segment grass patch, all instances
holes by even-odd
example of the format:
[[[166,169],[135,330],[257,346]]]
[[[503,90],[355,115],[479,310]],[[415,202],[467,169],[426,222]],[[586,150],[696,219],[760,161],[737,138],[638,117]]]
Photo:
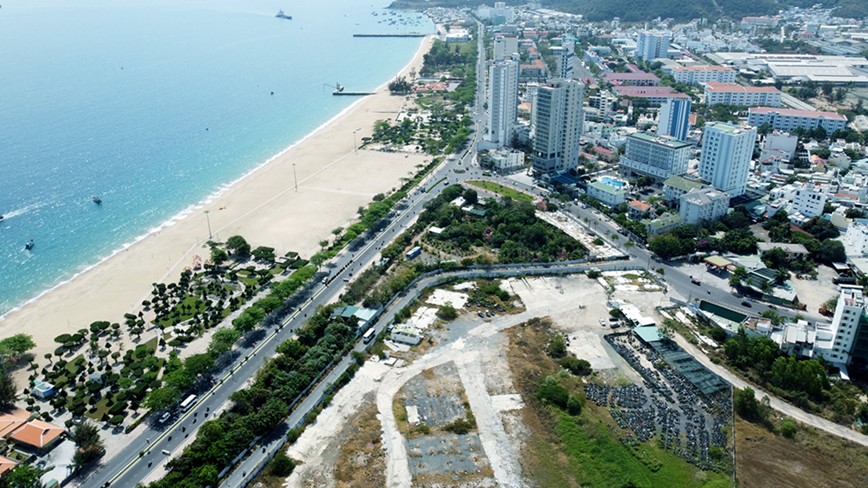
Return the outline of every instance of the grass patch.
[[[467,184],[507,197],[520,201],[532,202],[533,198],[532,196],[507,187],[499,184],[487,181],[480,181],[475,180],[471,181],[468,181]]]

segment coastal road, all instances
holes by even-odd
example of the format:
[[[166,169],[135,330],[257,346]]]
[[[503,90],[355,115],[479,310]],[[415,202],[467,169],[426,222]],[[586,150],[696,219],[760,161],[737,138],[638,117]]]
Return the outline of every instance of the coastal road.
[[[344,251],[321,269],[328,273],[328,284],[318,284],[311,298],[298,308],[279,328],[275,327],[267,331],[268,335],[257,343],[235,349],[241,358],[209,391],[200,395],[199,402],[170,425],[160,426],[151,420],[145,430],[127,443],[124,449],[111,458],[107,464],[100,467],[83,483],[89,486],[103,486],[108,481],[113,486],[133,486],[148,475],[165,457],[164,450],[173,456],[186,439],[193,436],[202,422],[224,406],[232,393],[245,387],[248,379],[252,377],[266,359],[275,355],[277,345],[289,338],[293,332],[302,326],[318,307],[336,301],[347,283],[362,270],[364,265],[375,261],[381,249],[403,230],[413,223],[428,201],[436,197],[439,191],[432,191],[431,183],[446,179],[438,188],[455,182],[463,175],[453,172],[474,156],[469,150],[461,159],[449,158],[443,163],[415,190],[406,198],[404,210],[396,211],[392,222],[387,226],[358,251],[352,252]],[[145,452],[141,458],[139,452]]]
[[[473,135],[467,150],[458,157],[449,157],[404,200],[403,210],[395,210],[392,222],[356,252],[342,252],[323,268],[329,273],[326,284],[318,284],[311,297],[278,327],[268,330],[263,340],[236,349],[240,359],[206,392],[201,394],[197,403],[187,412],[181,415],[170,424],[161,426],[151,419],[143,431],[128,440],[124,448],[96,470],[82,484],[88,486],[132,486],[144,479],[166,459],[165,452],[174,457],[186,440],[193,437],[203,421],[226,406],[232,393],[244,387],[267,358],[274,356],[277,345],[290,337],[318,307],[336,300],[352,277],[362,271],[365,264],[373,262],[383,247],[414,222],[426,203],[439,194],[439,189],[468,177],[468,173],[454,170],[469,167],[476,154],[476,141],[482,130],[477,130]],[[478,72],[480,81],[474,115],[475,127],[484,128],[484,115],[480,101],[484,95],[485,65],[485,53],[480,34]],[[298,411],[305,411],[310,399],[298,406]],[[444,180],[437,189],[431,184]]]

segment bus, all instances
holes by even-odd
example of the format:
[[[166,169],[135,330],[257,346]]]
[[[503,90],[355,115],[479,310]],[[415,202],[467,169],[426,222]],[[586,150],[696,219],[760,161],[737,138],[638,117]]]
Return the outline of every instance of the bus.
[[[186,412],[195,404],[198,396],[194,394],[189,396],[183,401],[181,403],[179,407],[182,412]]]
[[[376,334],[376,333],[374,328],[370,328],[364,333],[363,338],[363,342],[365,343],[369,343],[375,338]]]

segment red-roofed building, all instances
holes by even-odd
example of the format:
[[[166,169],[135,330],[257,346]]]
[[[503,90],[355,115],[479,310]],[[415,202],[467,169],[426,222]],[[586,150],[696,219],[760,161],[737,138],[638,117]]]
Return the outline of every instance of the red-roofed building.
[[[544,61],[540,59],[536,59],[527,64],[521,64],[519,72],[519,81],[523,82],[534,81],[544,81],[546,77],[546,66]]]
[[[668,86],[653,86],[649,87],[633,86],[614,86],[613,91],[620,97],[626,97],[646,99],[651,105],[659,105],[669,99],[689,99],[689,96],[683,93],[676,92],[674,89]]]
[[[637,220],[644,218],[650,211],[652,207],[649,203],[643,202],[637,200],[633,200],[627,203],[628,209],[628,216],[630,219]]]
[[[821,127],[829,134],[846,128],[848,122],[846,116],[834,112],[810,111],[769,107],[753,107],[749,109],[748,123],[756,127],[767,124],[776,130],[792,131],[796,129],[811,130]]]
[[[635,72],[625,73],[607,73],[603,74],[604,80],[614,85],[631,86],[658,86],[661,80],[653,74],[640,71]]]
[[[604,147],[598,145],[593,148],[594,152],[598,155],[599,158],[608,162],[612,162],[617,159],[617,155],[611,150]]]
[[[735,83],[709,82],[705,84],[705,92],[706,104],[710,106],[718,104],[734,105],[739,106],[761,106],[780,107],[782,94],[777,88],[771,87],[765,87],[743,86]]]
[[[0,456],[0,479],[9,471],[15,468],[18,464],[16,461]]]

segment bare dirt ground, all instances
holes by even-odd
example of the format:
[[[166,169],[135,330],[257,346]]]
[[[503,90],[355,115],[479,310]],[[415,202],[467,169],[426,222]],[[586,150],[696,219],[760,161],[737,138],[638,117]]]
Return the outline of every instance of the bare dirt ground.
[[[360,369],[355,378],[336,395],[332,403],[288,451],[289,456],[302,462],[286,483],[290,487],[390,486],[468,487],[491,486],[522,488],[533,484],[522,448],[533,428],[526,414],[525,401],[513,379],[504,331],[535,317],[551,316],[556,329],[569,339],[569,348],[577,357],[589,360],[595,369],[614,373],[622,360],[601,338],[612,329],[600,327],[599,320],[608,317],[606,299],[614,298],[632,302],[649,316],[662,297],[662,293],[616,290],[611,298],[597,281],[580,276],[504,280],[500,287],[519,297],[524,311],[481,318],[467,309],[454,321],[437,328],[433,344],[401,354],[408,362],[399,368],[369,361]],[[463,410],[475,424],[463,435],[444,428],[461,416]],[[365,458],[364,475],[353,480],[368,480],[369,484],[343,484]],[[372,392],[377,413],[376,423],[369,418],[365,407]],[[382,469],[382,478],[374,478],[374,469]],[[385,462],[380,465],[375,451],[380,451]],[[360,448],[367,457],[353,457]]]
[[[800,425],[794,440],[776,435],[761,427],[739,419],[736,423],[737,478],[741,487],[746,488],[779,487],[852,488],[868,486],[868,457],[863,449],[833,436]]]

